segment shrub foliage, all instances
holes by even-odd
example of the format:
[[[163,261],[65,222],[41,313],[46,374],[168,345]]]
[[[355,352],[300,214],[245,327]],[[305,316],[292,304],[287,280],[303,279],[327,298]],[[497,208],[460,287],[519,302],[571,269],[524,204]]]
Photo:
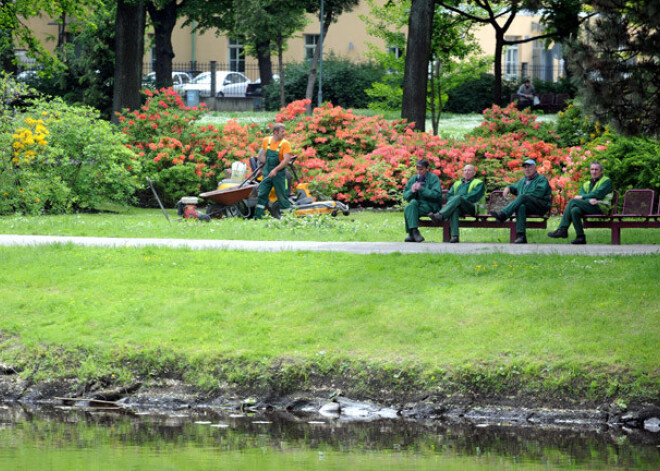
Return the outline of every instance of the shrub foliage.
[[[3,109],[2,146],[0,158],[0,214],[17,213],[31,214],[68,212],[74,210],[89,210],[98,208],[103,202],[110,201],[121,203],[131,202],[136,186],[136,175],[141,165],[133,152],[126,148],[124,136],[116,132],[109,123],[99,118],[99,112],[91,108],[66,105],[61,99],[37,99],[29,100],[29,106],[24,111],[14,114]]]

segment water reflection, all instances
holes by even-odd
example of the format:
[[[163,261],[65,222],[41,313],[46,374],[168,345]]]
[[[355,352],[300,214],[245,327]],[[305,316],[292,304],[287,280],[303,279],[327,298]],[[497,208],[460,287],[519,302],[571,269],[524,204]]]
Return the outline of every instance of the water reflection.
[[[660,436],[647,433],[622,434],[612,430],[590,431],[560,431],[535,427],[525,428],[514,427],[422,424],[396,420],[384,420],[366,423],[336,423],[318,416],[296,415],[282,412],[251,416],[220,411],[184,413],[132,415],[61,408],[46,409],[0,406],[0,470],[60,470],[93,469],[107,470],[148,469],[160,470],[175,469],[195,470],[218,469],[237,470],[258,469],[289,470],[293,469],[354,470],[412,469],[559,469],[658,469],[660,465]]]

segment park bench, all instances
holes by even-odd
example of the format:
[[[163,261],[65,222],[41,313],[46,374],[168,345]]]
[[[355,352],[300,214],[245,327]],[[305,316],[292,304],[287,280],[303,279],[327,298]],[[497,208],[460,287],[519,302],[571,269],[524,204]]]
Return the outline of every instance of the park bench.
[[[537,95],[540,102],[532,107],[535,111],[539,109],[547,113],[556,113],[564,110],[567,106],[570,99],[570,95],[562,93],[557,94],[549,93]],[[510,99],[511,102],[516,102],[522,97],[516,93],[512,93]]]
[[[650,189],[630,189],[625,192],[622,210],[618,214],[618,194],[616,191],[614,197],[617,198],[617,202],[613,201],[613,213],[608,215],[587,215],[583,218],[584,222],[584,228],[605,228],[611,230],[611,245],[621,245],[621,228],[660,228],[660,197],[657,209],[653,214],[653,205],[655,196],[655,192]]]
[[[468,215],[461,216],[459,220],[459,227],[464,228],[508,228],[510,231],[510,242],[513,243],[516,238],[516,228],[515,215],[511,218],[503,222],[499,222],[493,217],[488,214],[492,211],[500,211],[511,201],[504,197],[502,191],[498,190],[490,193],[488,200],[486,214],[478,214],[474,216]],[[449,242],[451,237],[450,230],[450,223],[447,219],[437,223],[433,221],[428,217],[421,217],[419,223],[420,227],[443,227],[443,242]],[[531,215],[527,214],[526,229],[547,229],[547,216]]]

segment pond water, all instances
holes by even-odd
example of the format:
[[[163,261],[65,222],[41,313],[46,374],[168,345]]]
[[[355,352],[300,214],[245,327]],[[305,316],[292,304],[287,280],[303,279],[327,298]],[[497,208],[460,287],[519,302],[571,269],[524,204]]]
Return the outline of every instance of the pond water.
[[[641,431],[591,430],[561,430],[549,428],[525,428],[504,426],[423,424],[397,420],[383,420],[368,422],[338,422],[327,418],[276,413],[253,415],[234,414],[230,412],[180,413],[127,415],[100,411],[83,411],[72,409],[31,409],[0,404],[0,471],[79,470],[187,470],[288,470],[465,470],[488,469],[542,470],[555,469],[586,470],[660,470],[660,436]]]

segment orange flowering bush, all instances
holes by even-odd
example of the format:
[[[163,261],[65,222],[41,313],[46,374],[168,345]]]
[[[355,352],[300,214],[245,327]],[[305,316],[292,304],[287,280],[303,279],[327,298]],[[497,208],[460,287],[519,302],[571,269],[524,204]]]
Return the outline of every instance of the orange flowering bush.
[[[211,125],[197,127],[196,122],[206,111],[203,104],[199,107],[189,107],[185,105],[179,95],[170,88],[157,91],[145,90],[147,97],[146,103],[137,111],[126,110],[118,116],[123,132],[129,136],[129,147],[141,158],[143,165],[143,173],[154,180],[167,204],[173,204],[183,196],[194,195],[213,189],[217,181],[222,178],[224,172],[235,160],[244,160],[257,150],[255,139],[259,134],[255,124],[251,126],[240,126],[234,119],[219,129]]]
[[[303,99],[301,100],[297,100],[292,102],[287,106],[280,109],[280,113],[276,115],[275,121],[279,123],[290,121],[294,120],[298,116],[306,112],[307,106],[311,104],[311,99]]]
[[[460,177],[462,168],[469,163],[477,167],[478,175],[485,180],[488,192],[522,179],[522,161],[535,158],[540,173],[547,176],[554,191],[556,207],[562,208],[566,198],[574,193],[584,172],[580,165],[587,157],[586,151],[579,147],[561,148],[547,126],[540,126],[535,116],[511,107],[504,108],[494,107],[484,112],[484,123],[463,141],[450,141],[425,133],[414,132],[413,126],[401,120],[389,121],[378,116],[368,117],[355,114],[352,110],[327,104],[315,109],[310,117],[303,113],[310,100],[299,100],[282,109],[276,120],[287,124],[287,138],[291,143],[299,176],[324,193],[353,205],[376,206],[392,205],[400,202],[403,187],[414,171],[414,162],[422,158],[429,160],[433,171],[447,188]],[[132,148],[146,159],[145,168],[160,181],[169,202],[175,201],[181,196],[210,189],[232,163],[256,154],[265,134],[254,124],[243,126],[232,120],[219,129],[212,125],[192,126],[202,110],[185,107],[176,93],[166,90],[152,94],[139,112],[125,112],[120,117],[125,132],[131,136]],[[549,136],[547,140],[539,139],[543,135]]]
[[[494,135],[514,134],[520,139],[534,139],[557,143],[560,140],[550,123],[536,122],[537,116],[531,113],[530,109],[518,110],[513,102],[503,108],[496,105],[483,111],[484,120],[479,127],[472,131],[469,136],[482,137]]]

